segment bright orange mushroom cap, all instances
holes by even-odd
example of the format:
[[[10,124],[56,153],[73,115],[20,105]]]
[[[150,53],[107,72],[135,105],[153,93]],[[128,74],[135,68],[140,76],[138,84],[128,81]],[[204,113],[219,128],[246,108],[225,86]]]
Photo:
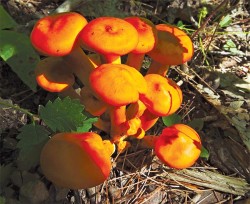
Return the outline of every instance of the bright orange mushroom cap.
[[[147,82],[147,84],[148,90],[146,94],[142,96],[141,101],[145,104],[149,111],[158,116],[165,116],[170,115],[176,111],[180,106],[182,102],[182,98],[183,98],[181,89],[180,88],[175,82],[170,79],[157,74],[149,74],[144,77]]]
[[[201,152],[201,140],[198,134],[195,130],[188,126],[183,124],[175,124],[175,125],[165,128],[161,134],[156,141],[155,146],[155,151],[156,155],[162,162],[166,164],[170,167],[180,169],[187,168],[193,165],[198,158]]]
[[[113,17],[101,17],[93,20],[88,23],[80,33],[80,37],[84,45],[85,46],[93,51],[97,52],[104,55],[115,55],[119,56],[124,55],[130,52],[137,46],[138,40],[138,34],[136,29],[129,23],[122,19],[117,18]]]
[[[44,89],[50,92],[60,92],[64,90],[68,87],[73,85],[75,81],[75,79],[72,70],[63,60],[62,58],[49,57],[40,61],[37,65],[35,69],[35,72],[36,80],[39,86],[40,86]]]
[[[170,25],[164,24],[155,25],[158,32],[158,42],[154,48],[153,50],[148,53],[147,54],[154,60],[163,65],[177,65],[182,64],[189,60],[190,60],[193,55],[194,50],[192,41],[191,40],[187,34],[177,27]]]
[[[59,133],[53,136],[45,145],[42,150],[40,158],[40,162],[42,170],[44,174],[48,179],[58,186],[67,188],[76,189],[88,188],[96,186],[104,182],[108,178],[111,168],[110,152],[105,150],[104,144],[100,136],[92,132],[87,132],[85,133]]]
[[[79,33],[82,29],[87,23],[87,21],[84,17],[77,13],[73,12],[69,12],[65,13],[61,13],[47,16],[39,20],[35,25],[31,33],[30,38],[33,45],[40,53],[46,56],[63,56],[69,54],[72,50],[76,42],[77,37]]]
[[[141,73],[132,67],[122,64],[104,64],[94,69],[90,76],[90,83],[92,88],[100,98],[106,103],[113,106],[121,106],[138,101],[140,96],[146,93],[147,89],[147,85],[145,80]]]
[[[128,17],[124,19],[126,21],[133,25],[136,29],[138,33],[139,39],[138,43],[136,47],[132,52],[138,54],[142,53],[146,53],[152,50],[154,47],[157,41],[157,31],[154,24],[150,21],[147,19],[140,17]]]

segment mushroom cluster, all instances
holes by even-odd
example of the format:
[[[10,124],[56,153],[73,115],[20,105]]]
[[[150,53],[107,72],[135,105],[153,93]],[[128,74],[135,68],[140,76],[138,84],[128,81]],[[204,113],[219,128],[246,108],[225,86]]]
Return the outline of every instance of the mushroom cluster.
[[[111,168],[111,156],[114,144],[119,154],[131,145],[126,138],[131,137],[147,141],[150,136],[145,136],[145,132],[151,128],[157,121],[159,117],[174,114],[180,107],[183,99],[180,87],[172,79],[165,77],[169,66],[182,64],[191,59],[193,52],[193,44],[189,37],[181,30],[175,26],[164,24],[155,25],[147,19],[140,17],[130,17],[123,19],[112,17],[100,17],[89,22],[80,14],[73,12],[68,12],[51,15],[40,19],[35,25],[31,33],[30,39],[34,47],[41,55],[46,56],[36,66],[35,71],[37,83],[44,89],[50,92],[56,92],[63,96],[68,96],[74,99],[79,99],[89,113],[94,116],[98,117],[98,121],[93,125],[110,135],[110,141],[102,141],[101,137],[95,133],[60,133],[52,137],[43,149],[41,156],[41,166],[46,177],[57,185],[74,189],[92,187],[105,181],[109,175]],[[199,137],[190,127],[179,124],[175,127],[167,127],[159,137],[152,143],[157,156],[166,164],[174,168],[185,168],[191,166],[199,156],[201,145]],[[152,62],[146,74],[142,74],[141,66],[145,55],[151,58]],[[76,82],[76,78],[81,89],[80,94],[72,87]],[[196,144],[191,147],[187,144],[192,142]],[[171,141],[166,142],[170,137]]]

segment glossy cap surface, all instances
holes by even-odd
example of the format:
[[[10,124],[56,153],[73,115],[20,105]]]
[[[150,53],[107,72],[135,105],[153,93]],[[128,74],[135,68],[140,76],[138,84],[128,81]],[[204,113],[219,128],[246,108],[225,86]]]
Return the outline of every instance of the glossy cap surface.
[[[188,35],[177,27],[170,25],[164,24],[155,25],[158,32],[158,42],[156,45],[153,50],[148,53],[147,54],[154,60],[163,65],[177,65],[185,63],[185,62],[190,60],[193,55],[194,50],[193,48],[193,44],[191,40]]]
[[[141,98],[141,101],[145,104],[149,111],[158,116],[164,116],[169,115],[175,112],[180,106],[182,102],[182,94],[181,90],[177,84],[173,81],[170,79],[164,77],[157,74],[149,74],[144,77],[147,83],[148,90],[146,94]]]
[[[188,126],[183,124],[175,124],[175,125],[165,128],[162,133],[157,140],[155,144],[155,151],[156,155],[162,162],[166,164],[170,167],[180,169],[186,168],[192,166],[199,157],[201,150],[201,142],[200,138],[198,134],[195,130]]]
[[[138,33],[139,39],[138,43],[136,47],[132,52],[138,54],[142,53],[146,53],[152,50],[154,47],[157,41],[157,31],[154,24],[150,21],[147,19],[140,17],[128,17],[124,19],[135,27]]]
[[[110,105],[117,106],[121,106],[136,102],[139,98],[139,96],[145,94],[147,90],[146,82],[144,78],[141,73],[132,67],[122,64],[103,64],[95,69],[90,76],[90,83],[92,88],[100,98],[106,103]]]
[[[112,55],[124,55],[128,53],[133,50],[136,46],[138,42],[138,34],[135,28],[129,23],[122,19],[117,18],[113,17],[101,17],[91,21],[85,26],[80,35],[81,40],[86,47],[91,50],[105,55],[109,54]]]
[[[75,45],[78,34],[87,23],[87,21],[84,17],[77,13],[73,12],[66,13],[61,13],[47,16],[39,20],[35,25],[31,33],[30,37],[32,45],[42,54],[46,56],[63,56],[69,54],[72,50]]]
[[[47,143],[44,147],[41,153],[40,161],[41,167],[45,176],[51,181],[58,186],[67,188],[76,189],[88,188],[96,186],[104,182],[108,177],[111,170],[111,162],[109,153],[106,149],[100,136],[96,134],[91,132],[85,133],[59,133],[53,136]]]

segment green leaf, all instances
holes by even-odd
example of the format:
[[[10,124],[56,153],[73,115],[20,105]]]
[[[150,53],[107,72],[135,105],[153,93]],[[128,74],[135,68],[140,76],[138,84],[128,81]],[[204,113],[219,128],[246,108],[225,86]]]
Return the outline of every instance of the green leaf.
[[[3,29],[7,29],[12,28],[16,26],[17,26],[17,24],[12,18],[6,11],[3,7],[4,6],[0,5],[0,19],[1,19],[0,23],[0,27],[1,31]]]
[[[235,43],[230,39],[228,40],[227,41],[225,45],[223,45],[223,49],[231,52],[232,53],[239,54],[240,55],[244,54],[242,51],[238,50]]]
[[[205,159],[208,160],[209,158],[209,153],[207,149],[203,146],[202,147],[200,157]]]
[[[83,125],[80,127],[78,127],[76,132],[89,132],[89,131],[92,127],[93,123],[97,122],[98,118],[89,118],[85,120],[84,119]]]
[[[223,18],[220,22],[219,25],[221,28],[229,26],[231,24],[232,20],[230,16],[231,15],[228,15],[224,17]]]
[[[21,170],[28,170],[33,167],[34,167],[39,164],[39,160],[41,151],[46,142],[49,140],[49,134],[50,134],[45,128],[45,127],[38,125],[31,124],[23,126],[20,130],[22,132],[16,137],[21,140],[18,142],[17,146],[20,150],[18,158],[18,165]]]
[[[14,169],[13,165],[11,163],[4,166],[5,165],[2,165],[0,167],[0,192],[2,191],[4,187],[8,184],[10,176]]]
[[[162,117],[163,122],[165,126],[170,126],[181,122],[181,116],[180,116],[176,114],[171,114],[173,115],[167,116]]]
[[[203,130],[202,129],[204,125],[204,121],[200,119],[196,118],[197,119],[194,119],[187,124],[197,131]]]
[[[5,197],[0,196],[0,204],[5,204],[6,202],[6,201]]]
[[[0,33],[0,55],[3,59],[21,79],[28,87],[34,91],[36,90],[36,88],[37,84],[35,79],[34,70],[36,65],[39,61],[39,56],[34,50],[32,46],[28,37],[24,34],[19,33],[12,31],[5,30],[1,30]]]
[[[40,117],[45,123],[45,124],[55,132],[57,131],[62,132],[67,132],[76,131],[78,127],[82,126],[83,122],[86,118],[86,116],[82,113],[84,109],[83,105],[81,105],[79,100],[71,99],[67,97],[63,99],[57,98],[53,103],[49,101],[44,108],[42,105],[39,109],[39,113]]]

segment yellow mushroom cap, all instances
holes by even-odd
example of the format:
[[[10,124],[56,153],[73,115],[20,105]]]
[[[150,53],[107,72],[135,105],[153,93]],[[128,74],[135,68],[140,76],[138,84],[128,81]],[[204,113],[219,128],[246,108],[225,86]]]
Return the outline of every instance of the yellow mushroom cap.
[[[160,75],[156,74],[149,74],[144,77],[147,83],[148,90],[146,94],[141,97],[141,101],[145,104],[149,111],[158,116],[164,116],[169,115],[175,112],[180,106],[182,102],[182,94],[181,90],[177,84],[173,81]]]
[[[164,163],[173,168],[181,169],[186,168],[192,166],[199,157],[201,151],[201,147],[202,147],[200,138],[198,134],[195,130],[188,126],[183,124],[175,124],[175,125],[165,128],[162,133],[157,139],[155,145],[155,152],[157,157]]]
[[[35,72],[36,80],[39,86],[40,86],[44,89],[51,92],[60,92],[67,88],[68,87],[73,85],[75,81],[75,80],[72,69],[64,62],[62,58],[50,57],[49,57],[40,61],[37,65],[35,69]]]
[[[122,19],[117,18],[113,17],[100,17],[91,21],[86,25],[82,31],[79,36],[82,41],[84,47],[86,47],[91,50],[99,53],[105,55],[117,55],[119,56],[127,54],[135,48],[138,42],[138,34],[135,28],[129,23]]]
[[[147,88],[146,81],[139,71],[138,71],[132,67],[122,64],[104,64],[94,69],[90,76],[90,83],[92,88],[100,98],[106,103],[110,105],[117,106],[121,106],[138,101],[140,95],[146,94]]]
[[[160,25],[156,25],[156,27],[158,35],[158,42],[154,48],[153,50],[148,53],[147,54],[154,60],[163,65],[177,65],[182,64],[189,60],[190,60],[193,55],[194,50],[193,48],[193,44],[191,40],[187,34],[177,27],[175,26],[164,24],[158,24]]]
[[[67,188],[76,189],[88,188],[96,186],[104,182],[108,177],[111,170],[111,162],[109,152],[105,148],[102,140],[100,136],[92,132],[85,133],[59,133],[53,136],[45,145],[42,150],[40,158],[40,162],[42,170],[47,179],[51,181],[58,186]]]
[[[77,13],[73,12],[66,12],[64,13],[60,13],[47,16],[39,20],[35,25],[31,33],[30,38],[33,46],[42,54],[48,56],[62,56],[66,55],[70,53],[74,47],[79,33],[82,29],[87,23],[87,21],[84,17]]]
[[[154,47],[157,41],[157,31],[154,24],[149,20],[141,17],[132,16],[134,17],[128,17],[124,19],[126,21],[133,25],[136,29],[138,33],[139,40],[137,45],[135,49],[131,52],[138,54],[142,53],[146,53],[152,50]]]

